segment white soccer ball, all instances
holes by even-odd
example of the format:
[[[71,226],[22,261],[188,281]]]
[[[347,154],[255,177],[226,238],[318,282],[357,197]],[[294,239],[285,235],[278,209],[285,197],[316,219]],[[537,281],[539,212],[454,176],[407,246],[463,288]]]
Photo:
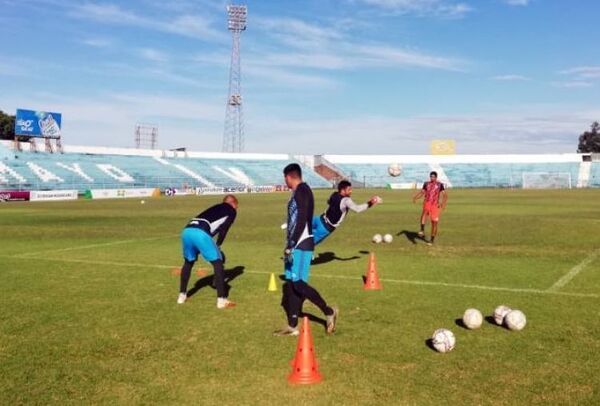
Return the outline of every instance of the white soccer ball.
[[[505,317],[504,321],[507,327],[511,330],[516,331],[520,331],[525,327],[526,323],[526,317],[522,311],[518,310],[511,310]]]
[[[512,309],[504,305],[499,305],[494,311],[494,320],[497,325],[503,325],[505,316],[510,312],[512,311]]]
[[[378,244],[382,242],[383,240],[383,236],[382,238],[381,234],[375,234],[372,239],[372,242]]]
[[[393,240],[393,236],[390,234],[385,234],[383,237],[383,241],[386,243],[391,243]]]
[[[401,175],[402,171],[400,164],[396,163],[392,164],[390,164],[388,168],[388,174],[393,177],[396,177]]]
[[[466,310],[463,316],[462,320],[464,325],[469,329],[476,329],[482,326],[483,318],[482,314],[479,310],[472,308]]]
[[[438,329],[433,333],[432,340],[432,344],[435,349],[439,352],[444,353],[452,351],[454,349],[456,341],[454,334],[450,330],[444,329]]]
[[[145,204],[145,200],[141,200],[140,204],[141,202],[141,204]]]

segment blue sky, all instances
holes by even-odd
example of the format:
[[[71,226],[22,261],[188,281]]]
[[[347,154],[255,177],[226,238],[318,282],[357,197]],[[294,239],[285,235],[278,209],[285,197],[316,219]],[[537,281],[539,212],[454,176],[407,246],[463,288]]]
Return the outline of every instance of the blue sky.
[[[598,58],[600,1],[590,0],[248,0],[248,30],[242,34],[242,65],[246,126],[246,149],[251,152],[327,153],[428,153],[430,139],[455,138],[459,153],[502,153],[575,152],[578,135],[594,120],[600,120],[600,62]],[[132,146],[135,122],[158,123],[160,148],[187,146],[196,150],[221,150],[231,40],[226,28],[225,1],[203,0],[156,1],[0,0],[0,109],[14,114],[16,107],[63,112],[64,143],[82,145]]]

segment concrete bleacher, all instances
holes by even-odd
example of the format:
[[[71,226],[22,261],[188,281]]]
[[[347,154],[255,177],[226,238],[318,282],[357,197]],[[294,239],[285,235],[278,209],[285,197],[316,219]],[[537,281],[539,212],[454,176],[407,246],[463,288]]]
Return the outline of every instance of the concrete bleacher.
[[[306,181],[314,188],[330,188],[332,183],[312,170],[319,163],[326,163],[359,186],[384,187],[391,183],[405,187],[417,187],[428,178],[430,170],[438,171],[440,181],[450,187],[473,188],[491,187],[518,188],[523,186],[524,175],[541,174],[560,174],[560,180],[569,179],[559,187],[600,187],[600,162],[584,161],[582,154],[524,155],[455,155],[451,156],[385,155],[342,155],[290,156],[286,154],[243,154],[124,149],[120,148],[66,146],[63,153],[13,151],[9,142],[0,142],[0,190],[73,190],[131,188],[157,188],[271,186],[283,184],[282,168],[290,162],[298,162],[303,166]],[[388,176],[388,166],[393,163],[402,165],[402,174],[397,177]],[[544,187],[545,175],[541,176],[540,186]]]
[[[428,179],[429,172],[433,170],[438,172],[440,180],[451,187],[472,188],[498,187],[503,188],[523,188],[523,174],[557,174],[569,179],[572,187],[600,187],[600,162],[591,162],[591,170],[588,169],[580,154],[555,154],[553,155],[465,155],[443,156],[361,155],[324,155],[326,159],[342,169],[347,177],[358,180],[371,187],[384,187],[389,184],[419,184]],[[397,177],[388,176],[388,166],[393,163],[401,164],[402,174]]]
[[[266,186],[283,184],[282,170],[285,165],[295,161],[285,154],[236,154],[202,153],[176,154],[172,152],[84,147],[65,147],[65,154],[23,151],[14,153],[12,159],[0,160],[0,189],[35,190],[66,189],[76,189],[82,192],[91,189],[150,187],[166,188],[197,187],[221,187]],[[305,166],[304,171],[306,181],[314,187],[329,187],[330,183]]]

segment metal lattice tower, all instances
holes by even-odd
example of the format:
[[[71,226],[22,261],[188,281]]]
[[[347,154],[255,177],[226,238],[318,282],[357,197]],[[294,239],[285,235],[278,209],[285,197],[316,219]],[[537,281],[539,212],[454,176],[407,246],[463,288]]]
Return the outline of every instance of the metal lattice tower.
[[[158,126],[153,124],[141,123],[137,123],[135,126],[135,144],[137,149],[146,148],[155,149],[157,144],[158,138]]]
[[[244,129],[241,88],[241,71],[240,42],[241,32],[246,29],[247,7],[244,5],[227,5],[228,19],[228,28],[232,35],[232,49],[229,79],[229,91],[227,100],[223,141],[223,152],[242,152],[244,149]]]

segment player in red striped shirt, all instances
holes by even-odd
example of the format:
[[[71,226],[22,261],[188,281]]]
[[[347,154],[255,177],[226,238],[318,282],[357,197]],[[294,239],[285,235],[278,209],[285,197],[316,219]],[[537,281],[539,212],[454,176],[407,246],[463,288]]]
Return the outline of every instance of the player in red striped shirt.
[[[423,208],[421,216],[421,222],[420,226],[419,237],[424,237],[424,230],[427,217],[429,217],[431,221],[431,237],[427,244],[432,245],[437,234],[438,224],[441,211],[445,209],[448,200],[448,196],[442,183],[437,181],[437,172],[433,171],[430,174],[430,181],[424,183],[422,189],[413,198],[413,203],[416,203],[419,198],[424,197]]]

